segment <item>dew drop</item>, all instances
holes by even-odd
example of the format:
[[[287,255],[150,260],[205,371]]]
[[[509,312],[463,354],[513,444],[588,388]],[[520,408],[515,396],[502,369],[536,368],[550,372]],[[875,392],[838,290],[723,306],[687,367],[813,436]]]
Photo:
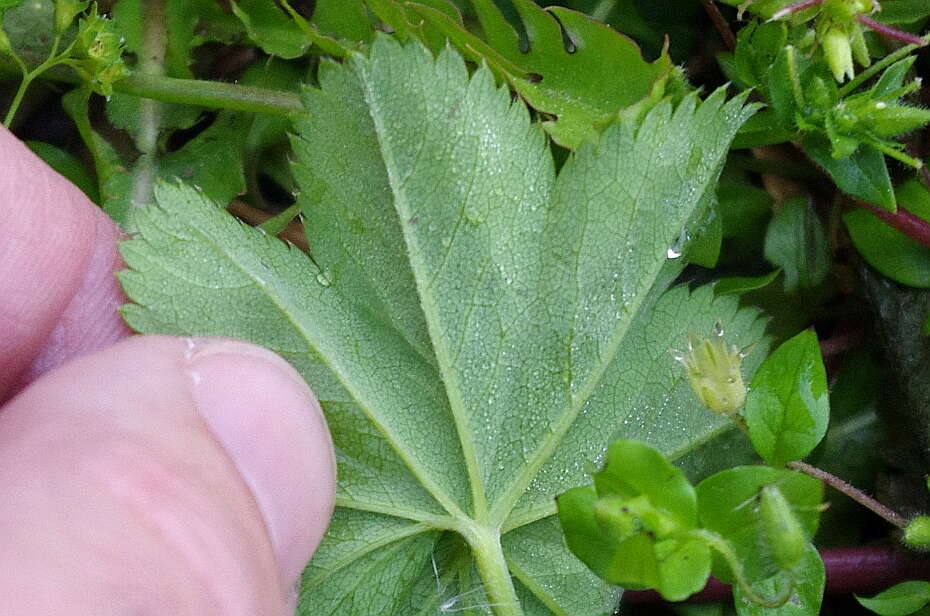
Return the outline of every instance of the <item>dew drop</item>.
[[[672,245],[667,250],[667,258],[674,259],[681,257],[687,244],[691,238],[689,231],[683,228],[678,237]]]
[[[331,285],[331,281],[326,272],[322,271],[317,274],[316,279],[317,283],[324,287],[328,287]]]
[[[720,321],[716,320],[713,329],[714,334],[718,337],[722,337],[724,334],[724,329]]]

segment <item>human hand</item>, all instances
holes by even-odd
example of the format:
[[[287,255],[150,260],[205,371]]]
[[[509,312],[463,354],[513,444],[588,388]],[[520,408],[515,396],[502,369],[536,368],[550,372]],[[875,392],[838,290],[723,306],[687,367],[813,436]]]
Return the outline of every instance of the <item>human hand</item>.
[[[123,300],[112,273],[119,268],[117,227],[78,190],[48,168],[8,132],[0,128],[0,605],[3,616],[73,614],[168,614],[281,615],[293,610],[301,570],[320,539],[332,512],[335,480],[332,446],[318,403],[297,373],[268,350],[229,340],[130,336],[114,310]]]

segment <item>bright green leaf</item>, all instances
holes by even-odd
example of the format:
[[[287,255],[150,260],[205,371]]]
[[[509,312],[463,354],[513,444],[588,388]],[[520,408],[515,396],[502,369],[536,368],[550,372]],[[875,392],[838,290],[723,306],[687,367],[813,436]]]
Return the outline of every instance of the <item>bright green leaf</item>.
[[[355,54],[344,65],[321,65],[319,90],[304,91],[310,114],[296,119],[295,168],[314,259],[238,223],[190,188],[161,184],[156,207],[138,209],[138,238],[122,245],[129,269],[120,278],[135,303],[122,309],[127,322],[141,331],[243,337],[281,352],[307,378],[324,407],[337,449],[340,474],[336,518],[303,580],[302,613],[320,615],[435,613],[446,599],[483,586],[483,599],[531,615],[608,612],[613,592],[567,552],[558,530],[553,496],[585,482],[584,468],[618,437],[645,438],[665,454],[681,455],[721,429],[721,421],[684,397],[682,376],[665,349],[692,330],[709,330],[717,317],[741,346],[760,339],[762,326],[753,311],[740,311],[732,298],[714,298],[712,290],[677,288],[661,299],[659,295],[682,266],[667,257],[668,248],[692,221],[719,174],[730,140],[751,110],[717,92],[701,104],[691,95],[675,108],[662,102],[639,124],[627,120],[607,130],[597,147],[582,147],[556,175],[544,135],[485,68],[470,76],[459,54],[447,49],[435,60],[418,43],[405,47],[381,37],[368,58]],[[436,556],[439,545],[450,545],[451,555]]]
[[[698,524],[695,490],[680,470],[672,466],[661,453],[639,441],[622,440],[614,443],[608,449],[606,467],[594,476],[596,494],[589,488],[574,488],[559,498],[559,516],[569,547],[593,571],[609,582],[622,586],[656,588],[667,600],[681,600],[701,589],[706,583],[711,567],[711,549],[702,541],[686,534]]]
[[[743,565],[747,579],[753,583],[767,579],[779,573],[780,569],[767,543],[759,505],[759,495],[764,486],[776,486],[792,508],[794,514],[809,539],[817,529],[823,490],[821,482],[809,476],[792,471],[763,466],[740,466],[720,472],[700,482],[696,488],[700,521],[703,526],[720,534],[732,544],[737,556]],[[715,562],[713,574],[729,583],[734,579],[728,565],[722,560]]]
[[[915,612],[930,603],[930,582],[922,581],[910,581],[900,583],[886,590],[871,598],[856,596],[857,601],[865,607],[881,616],[906,616]]]
[[[697,505],[694,489],[681,471],[670,464],[661,453],[639,441],[622,440],[611,444],[607,452],[605,468],[592,476],[599,496],[615,495],[630,499],[643,495],[657,508],[667,515],[681,528],[694,528],[697,523]]]
[[[818,286],[827,276],[832,260],[823,226],[819,218],[812,209],[806,198],[795,198],[787,201],[777,210],[769,223],[764,242],[764,253],[766,260],[783,270],[785,278],[784,283],[786,292],[792,293],[809,289]]]
[[[864,209],[854,209],[844,214],[843,219],[854,245],[865,260],[874,268],[889,278],[909,286],[924,288],[930,287],[930,249],[896,230],[883,222],[872,213]],[[897,198],[906,209],[916,216],[925,220],[930,220],[930,192],[916,179],[912,179],[899,186],[897,190]]]
[[[774,466],[781,466],[790,461],[801,459],[816,447],[826,432],[829,419],[829,402],[825,371],[816,334],[807,329],[784,343],[767,358],[753,378],[743,414],[753,446],[768,463]]]

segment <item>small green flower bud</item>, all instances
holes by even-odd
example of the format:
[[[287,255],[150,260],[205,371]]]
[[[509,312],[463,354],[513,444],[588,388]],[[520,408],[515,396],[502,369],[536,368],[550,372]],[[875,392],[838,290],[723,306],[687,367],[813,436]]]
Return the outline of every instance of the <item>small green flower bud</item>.
[[[930,516],[918,516],[910,521],[905,528],[903,540],[908,547],[919,549],[925,549],[930,548]]]
[[[741,364],[744,354],[734,344],[728,348],[723,338],[723,332],[718,323],[713,339],[703,339],[690,333],[688,353],[673,352],[676,359],[684,365],[688,381],[695,395],[704,406],[718,413],[730,415],[739,411],[746,399],[746,391],[741,371]]]
[[[763,534],[776,564],[783,570],[791,571],[801,563],[807,549],[808,542],[805,532],[797,518],[794,514],[788,501],[777,487],[773,485],[763,486],[760,495],[759,510]]]
[[[852,49],[848,38],[841,28],[835,27],[830,27],[823,37],[822,43],[825,56],[832,73],[837,82],[842,82],[854,76],[854,70],[852,56]]]
[[[850,40],[852,52],[855,59],[858,64],[863,67],[868,67],[871,63],[871,59],[865,39],[862,28],[857,26],[853,30]]]

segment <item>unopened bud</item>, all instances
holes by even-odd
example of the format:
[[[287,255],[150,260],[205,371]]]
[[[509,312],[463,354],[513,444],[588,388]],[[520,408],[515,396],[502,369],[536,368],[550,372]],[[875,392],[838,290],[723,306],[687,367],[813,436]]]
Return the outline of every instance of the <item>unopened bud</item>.
[[[761,488],[759,509],[762,531],[775,562],[782,570],[790,571],[797,567],[801,562],[807,550],[808,540],[804,530],[791,508],[790,504],[778,488],[773,485],[768,485]]]
[[[854,77],[854,70],[852,56],[852,49],[847,35],[839,27],[831,27],[823,37],[822,46],[829,67],[836,81],[841,83],[847,79]]]
[[[930,548],[930,516],[918,516],[910,521],[905,528],[903,539],[904,543],[909,547],[919,549],[925,549]]]

